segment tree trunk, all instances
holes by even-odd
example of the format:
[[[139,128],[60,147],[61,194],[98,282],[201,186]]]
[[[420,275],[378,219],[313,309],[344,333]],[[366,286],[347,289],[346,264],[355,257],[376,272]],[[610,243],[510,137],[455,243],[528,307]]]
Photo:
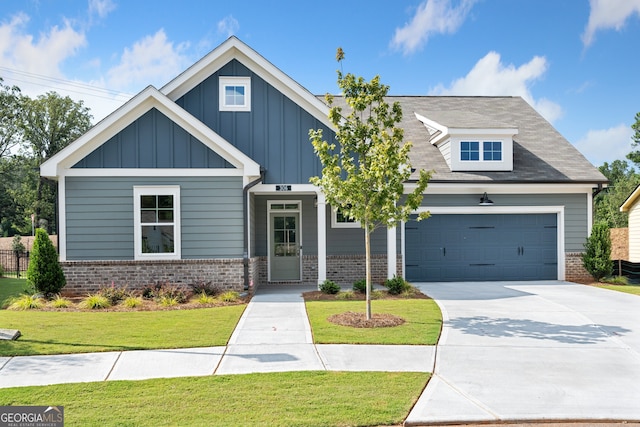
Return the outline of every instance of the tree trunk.
[[[369,320],[371,319],[371,295],[370,295],[372,283],[371,278],[371,265],[370,242],[370,237],[369,226],[368,222],[365,222],[365,242],[366,264],[366,319]]]

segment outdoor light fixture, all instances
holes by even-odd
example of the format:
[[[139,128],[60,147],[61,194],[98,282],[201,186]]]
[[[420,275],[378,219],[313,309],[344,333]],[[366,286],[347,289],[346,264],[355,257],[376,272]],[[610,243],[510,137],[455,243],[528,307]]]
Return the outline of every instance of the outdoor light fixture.
[[[494,202],[488,198],[487,192],[484,192],[483,196],[481,197],[479,205],[482,206],[490,206],[494,204]]]

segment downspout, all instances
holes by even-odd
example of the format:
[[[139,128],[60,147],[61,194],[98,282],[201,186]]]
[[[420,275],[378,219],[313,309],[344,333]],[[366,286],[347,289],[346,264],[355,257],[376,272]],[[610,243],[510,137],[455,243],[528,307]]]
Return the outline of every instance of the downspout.
[[[249,220],[250,218],[248,210],[248,192],[253,187],[264,180],[265,170],[261,166],[260,171],[260,177],[246,185],[243,189],[243,212],[245,217],[243,223],[243,234],[244,238],[243,245],[243,260],[244,292],[249,290],[249,249]]]

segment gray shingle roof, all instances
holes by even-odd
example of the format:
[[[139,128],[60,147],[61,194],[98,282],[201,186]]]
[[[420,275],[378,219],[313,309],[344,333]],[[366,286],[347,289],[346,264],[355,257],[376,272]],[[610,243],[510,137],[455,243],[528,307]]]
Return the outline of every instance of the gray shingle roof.
[[[431,182],[463,182],[478,181],[547,183],[566,182],[603,183],[607,180],[585,157],[533,108],[520,97],[474,97],[452,96],[388,96],[388,102],[400,101],[403,111],[403,119],[401,126],[404,130],[405,141],[411,141],[413,145],[410,157],[414,168],[434,171]],[[438,148],[430,143],[428,133],[424,125],[416,118],[414,112],[448,127],[461,128],[518,128],[518,133],[514,138],[514,153],[513,172],[452,172]],[[345,105],[342,97],[335,97],[334,105]]]

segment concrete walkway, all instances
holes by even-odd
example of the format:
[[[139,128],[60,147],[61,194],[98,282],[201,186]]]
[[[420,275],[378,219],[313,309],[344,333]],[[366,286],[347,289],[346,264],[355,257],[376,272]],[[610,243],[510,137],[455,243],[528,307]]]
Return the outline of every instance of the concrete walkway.
[[[387,371],[398,370],[422,372],[432,372],[435,355],[434,346],[329,345],[314,345],[303,299],[302,292],[314,289],[310,287],[276,286],[263,286],[257,293],[247,307],[226,347],[215,347],[94,353],[65,355],[8,357],[0,358],[0,388],[35,385],[118,380],[138,380],[158,378],[292,371],[326,370],[341,371]]]
[[[640,421],[640,297],[593,287],[553,281],[549,282],[473,283],[436,283],[419,285],[422,291],[436,299],[443,312],[444,327],[438,346],[435,374],[407,419],[408,425],[439,424],[450,422],[512,422],[534,420],[601,420]]]

